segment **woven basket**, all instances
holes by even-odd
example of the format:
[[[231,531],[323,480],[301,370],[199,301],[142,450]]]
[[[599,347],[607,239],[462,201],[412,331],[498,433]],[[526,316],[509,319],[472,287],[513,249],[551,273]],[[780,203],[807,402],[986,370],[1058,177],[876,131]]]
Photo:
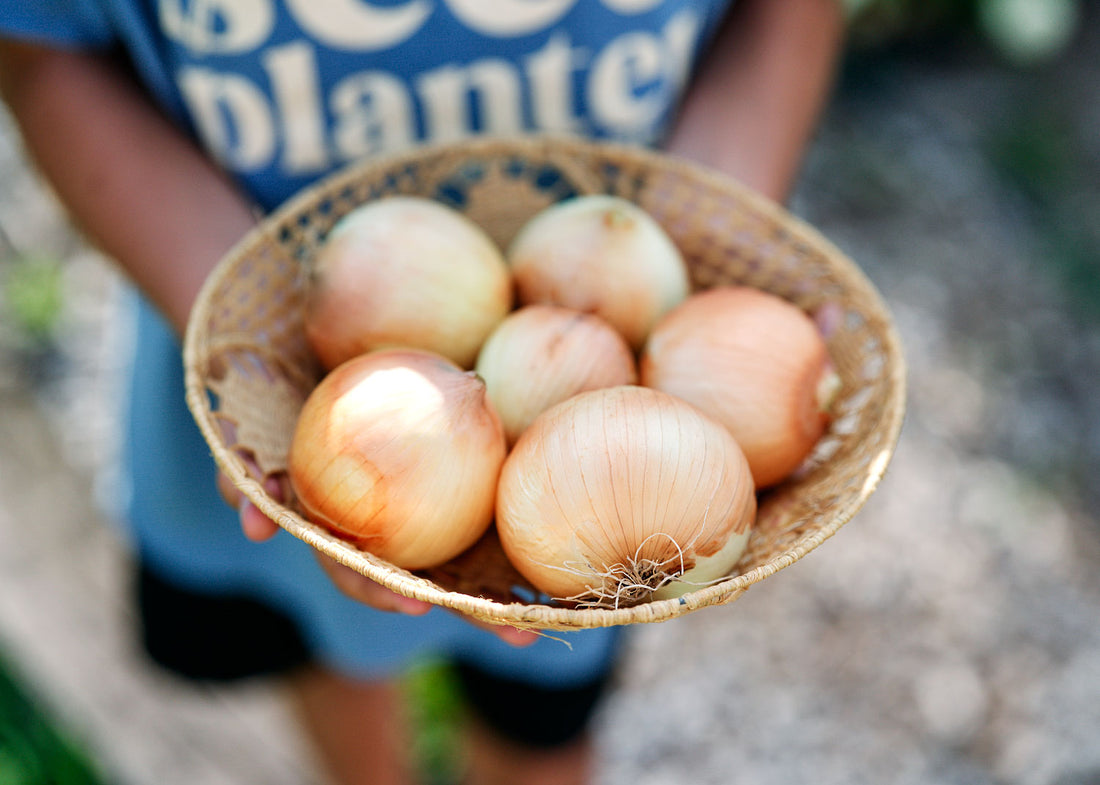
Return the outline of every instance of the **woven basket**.
[[[525,137],[514,139],[486,139],[432,147],[355,165],[301,193],[247,235],[210,276],[194,307],[185,342],[186,399],[220,467],[254,504],[290,533],[338,561],[401,594],[460,611],[481,620],[524,628],[559,630],[661,621],[736,599],[751,586],[806,555],[853,517],[876,487],[892,455],[903,419],[905,388],[904,363],[897,335],[880,297],[859,269],[811,227],[733,182],[676,159],[640,149],[557,138]],[[827,342],[843,384],[832,427],[796,477],[762,495],[757,522],[742,560],[730,578],[679,598],[614,609],[571,608],[543,602],[507,561],[492,530],[471,550],[438,569],[412,574],[362,551],[302,518],[292,500],[280,505],[263,490],[262,479],[283,472],[297,412],[321,373],[304,339],[302,324],[303,264],[339,218],[360,203],[395,193],[430,196],[466,213],[504,246],[529,216],[563,197],[594,192],[612,193],[634,201],[655,217],[682,249],[698,289],[726,283],[748,284],[778,294],[810,312],[828,305],[839,318]]]

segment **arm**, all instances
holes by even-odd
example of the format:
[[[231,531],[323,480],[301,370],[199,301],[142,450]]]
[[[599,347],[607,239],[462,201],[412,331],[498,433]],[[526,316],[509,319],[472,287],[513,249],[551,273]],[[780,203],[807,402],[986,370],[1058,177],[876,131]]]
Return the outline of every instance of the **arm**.
[[[162,116],[128,77],[105,57],[0,41],[0,93],[20,128],[28,152],[86,237],[112,258],[163,313],[181,335],[200,286],[218,261],[256,222],[251,206],[207,157]],[[336,587],[354,599],[380,609],[422,615],[431,605],[403,597],[324,556],[320,560]],[[246,535],[257,541],[272,537],[279,529],[221,477],[218,483],[229,503],[241,506],[241,525]],[[531,633],[501,627],[492,629],[505,641],[524,646],[535,639]],[[272,482],[267,489],[277,494],[279,484]]]
[[[256,222],[250,205],[211,162],[165,119],[123,72],[106,56],[56,50],[18,43],[0,42],[0,91],[21,131],[29,154],[83,233],[126,272],[182,335],[194,297],[208,273],[225,252]]]
[[[844,28],[843,5],[836,0],[737,0],[686,97],[668,145],[670,151],[698,161],[733,176],[749,186],[778,201],[785,201],[796,177],[801,159],[832,85],[835,66],[842,44]]]

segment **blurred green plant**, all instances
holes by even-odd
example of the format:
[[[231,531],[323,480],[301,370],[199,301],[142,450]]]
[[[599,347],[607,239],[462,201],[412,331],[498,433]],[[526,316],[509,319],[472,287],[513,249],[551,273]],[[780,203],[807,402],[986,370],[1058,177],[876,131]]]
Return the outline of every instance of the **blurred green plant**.
[[[1029,215],[1034,222],[1039,245],[1036,263],[1057,280],[1079,316],[1094,320],[1100,318],[1100,231],[1090,210],[1094,202],[1087,195],[1093,185],[1084,147],[1075,136],[1073,124],[1058,104],[1053,92],[1037,89],[1013,115],[1001,124],[987,142],[987,153],[992,166],[1005,183],[1024,197]]]
[[[977,5],[977,19],[981,30],[1006,58],[1017,64],[1026,66],[1046,62],[1060,54],[1070,42],[1080,22],[1080,0],[982,0]]]
[[[1005,59],[1015,65],[1024,67],[1042,64],[1055,58],[1068,46],[1077,30],[1081,19],[1081,0],[845,0],[851,24],[854,46],[878,46],[945,33],[977,33]]]
[[[103,782],[86,754],[57,728],[48,716],[37,707],[4,660],[0,659],[0,785],[99,785]]]
[[[40,254],[23,254],[0,223],[0,346],[14,343],[17,350],[28,350],[33,353],[40,353],[52,344],[55,330],[63,312],[63,272],[61,262],[56,258]]]
[[[464,708],[460,686],[452,670],[446,663],[429,661],[417,665],[406,674],[403,681],[403,688],[415,732],[412,753],[427,783],[455,783],[461,779],[464,766],[462,735],[463,737]]]
[[[45,344],[52,339],[63,310],[63,271],[61,263],[55,258],[36,256],[20,256],[8,261],[0,281],[3,291],[3,314],[12,327],[18,331],[33,344]]]

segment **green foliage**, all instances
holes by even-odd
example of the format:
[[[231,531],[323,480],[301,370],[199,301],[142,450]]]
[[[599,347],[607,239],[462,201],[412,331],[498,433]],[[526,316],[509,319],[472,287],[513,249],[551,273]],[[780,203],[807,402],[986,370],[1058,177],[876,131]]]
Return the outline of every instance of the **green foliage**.
[[[1030,219],[1034,222],[1039,244],[1036,263],[1057,279],[1080,316],[1093,319],[1100,317],[1100,234],[1093,215],[1088,212],[1093,202],[1086,195],[1093,185],[1084,147],[1076,137],[1071,122],[1048,91],[1033,96],[989,139],[987,150],[991,165],[1007,185],[1025,198]]]
[[[847,0],[848,13],[856,35],[862,40],[881,41],[920,36],[934,30],[961,29],[972,26],[979,0]]]
[[[9,262],[0,282],[3,288],[3,307],[2,312],[11,324],[33,342],[44,343],[50,340],[63,311],[63,272],[61,263],[56,259],[41,257],[18,257]]]
[[[979,36],[1006,61],[1019,66],[1030,66],[1053,60],[1068,46],[1080,22],[1082,0],[846,0],[851,26],[851,38],[855,47],[880,46],[938,36],[965,34]]]
[[[415,732],[413,753],[428,783],[444,783],[460,781],[462,770],[462,731],[464,708],[460,687],[450,667],[444,663],[426,662],[412,669],[405,677],[403,685]]]
[[[1010,120],[1001,125],[989,144],[990,158],[999,173],[1035,201],[1044,201],[1072,187],[1077,154],[1068,125],[1049,105],[1036,112],[1033,108],[1019,112]]]
[[[13,678],[4,662],[0,659],[0,785],[98,785],[102,782],[86,755],[57,729]]]

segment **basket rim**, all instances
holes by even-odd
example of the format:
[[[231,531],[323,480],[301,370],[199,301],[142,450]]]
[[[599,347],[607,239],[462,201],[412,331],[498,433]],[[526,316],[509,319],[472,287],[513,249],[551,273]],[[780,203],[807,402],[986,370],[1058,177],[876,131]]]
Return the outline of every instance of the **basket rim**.
[[[906,412],[907,368],[900,337],[880,293],[860,267],[815,228],[780,205],[729,176],[689,160],[658,151],[620,143],[593,141],[554,133],[513,136],[491,136],[417,146],[395,153],[350,163],[299,192],[264,217],[225,254],[204,281],[192,307],[183,342],[185,399],[219,469],[248,499],[280,527],[340,563],[402,595],[459,611],[490,623],[540,630],[566,630],[664,621],[707,606],[728,602],[765,578],[793,564],[836,533],[863,507],[886,473],[902,430]],[[374,173],[421,161],[426,157],[460,152],[471,155],[498,153],[503,148],[518,154],[574,153],[622,155],[735,195],[742,204],[777,222],[803,242],[822,251],[875,306],[882,321],[876,334],[889,361],[889,388],[893,394],[875,427],[885,432],[880,453],[871,460],[859,493],[832,514],[827,522],[800,536],[791,546],[749,570],[673,599],[656,600],[624,608],[571,608],[540,603],[505,602],[449,590],[358,549],[274,500],[248,471],[244,460],[222,441],[200,368],[208,329],[207,304],[244,257],[266,242],[280,247],[279,228],[316,201],[318,194],[350,185]]]

